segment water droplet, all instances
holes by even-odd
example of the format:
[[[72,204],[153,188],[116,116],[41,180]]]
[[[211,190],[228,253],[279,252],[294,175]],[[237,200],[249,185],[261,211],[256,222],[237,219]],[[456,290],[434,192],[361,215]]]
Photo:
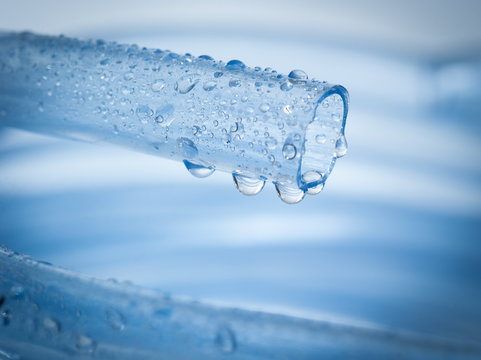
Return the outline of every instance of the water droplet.
[[[320,134],[315,137],[316,143],[320,144],[324,144],[326,141],[326,135],[324,134]]]
[[[137,107],[136,112],[137,116],[142,124],[147,124],[148,122],[152,117],[154,113],[152,109],[147,105],[139,105],[141,106]]]
[[[336,141],[335,150],[335,156],[338,158],[342,157],[347,153],[348,145],[346,139],[344,135],[340,135],[342,136]]]
[[[308,78],[307,74],[304,71],[300,70],[293,70],[288,74],[289,81],[293,82],[293,83],[306,81]]]
[[[130,88],[126,86],[122,86],[120,89],[121,93],[124,95],[129,95],[135,92],[134,88]]]
[[[192,90],[195,87],[199,80],[198,78],[192,75],[186,75],[180,78],[179,78],[175,85],[175,89],[181,94],[185,94]]]
[[[222,137],[223,143],[226,145],[230,144],[230,143],[232,140],[232,138],[230,134],[226,133],[224,133]]]
[[[268,149],[272,150],[275,149],[277,145],[277,140],[273,137],[269,136],[266,138],[265,145],[266,145]]]
[[[152,313],[150,317],[150,323],[152,327],[156,328],[160,328],[166,324],[166,320],[172,315],[172,311],[173,311],[172,307],[167,304],[165,304],[165,306],[159,308]]]
[[[164,62],[168,62],[176,60],[180,57],[180,55],[175,53],[169,53],[162,59]]]
[[[155,80],[151,85],[151,87],[152,91],[157,92],[161,91],[166,85],[166,82],[162,79],[157,79],[159,80]]]
[[[263,188],[265,184],[265,180],[256,179],[234,173],[233,178],[236,188],[243,194],[249,196],[255,195],[259,193]]]
[[[156,110],[155,115],[155,122],[161,126],[170,126],[173,120],[174,106],[170,104],[168,104],[160,107]]]
[[[223,76],[223,72],[215,72],[214,75],[215,78],[219,78],[219,77]]]
[[[231,60],[226,64],[225,68],[229,70],[236,71],[242,70],[246,67],[245,65],[242,61],[238,60]]]
[[[128,81],[133,79],[134,77],[134,76],[133,72],[126,72],[123,77],[124,77],[124,80]]]
[[[61,324],[56,320],[49,317],[47,317],[43,320],[42,324],[44,329],[49,336],[54,336],[58,335],[61,330]]]
[[[280,85],[280,89],[283,91],[288,91],[292,89],[293,87],[292,83],[288,81],[285,82],[284,82]]]
[[[211,80],[212,81],[208,81],[203,84],[203,89],[206,91],[212,91],[217,85],[217,83],[215,81]]]
[[[334,121],[339,122],[341,119],[341,117],[339,113],[335,113],[331,114],[331,119]]]
[[[264,103],[259,106],[259,110],[262,112],[267,112],[270,108],[270,106],[266,103]]]
[[[183,158],[188,159],[192,159],[198,156],[198,150],[195,145],[190,139],[183,137],[177,139],[177,147],[179,151]]]
[[[14,285],[10,290],[10,294],[9,292],[10,297],[16,300],[19,300],[24,299],[27,293],[25,288],[20,285]]]
[[[282,150],[284,158],[288,160],[291,160],[295,158],[297,153],[297,149],[296,148],[293,144],[286,142],[284,145]]]
[[[211,60],[210,61],[214,60],[211,56],[205,55],[201,55],[200,54],[199,59],[207,60]]]
[[[10,323],[11,317],[11,313],[9,309],[5,309],[0,315],[0,317],[3,321],[3,325],[6,326],[8,326]]]
[[[288,204],[295,204],[299,202],[304,198],[305,194],[301,189],[287,186],[282,184],[277,183],[275,186],[277,192],[280,199],[284,202]]]
[[[86,335],[82,334],[81,334],[77,336],[75,346],[78,351],[82,353],[90,354],[93,353],[96,347],[96,342]]]
[[[241,81],[238,79],[233,79],[229,81],[229,86],[232,87],[239,87],[241,85]]]
[[[192,129],[192,131],[193,135],[197,136],[201,136],[201,132],[202,134],[200,127],[196,125],[194,125]]]
[[[223,352],[226,353],[231,353],[235,351],[237,345],[234,333],[228,327],[224,326],[222,326],[218,331],[215,338],[215,343],[218,349]]]
[[[273,165],[275,161],[275,156],[271,154],[269,154],[267,158]]]
[[[105,312],[105,316],[108,323],[112,329],[122,331],[125,327],[125,320],[123,315],[118,311],[112,308],[107,308]]]
[[[100,64],[104,66],[109,64],[111,60],[110,58],[106,58],[102,60],[101,59]]]
[[[207,177],[212,174],[215,170],[216,169],[212,166],[206,166],[192,162],[187,160],[183,160],[183,162],[189,172],[194,176],[199,178],[203,178]]]
[[[283,112],[288,115],[292,114],[293,111],[291,106],[289,105],[285,105],[283,108]]]
[[[302,175],[302,180],[307,188],[307,194],[312,195],[318,194],[323,188],[324,186],[323,175],[320,173],[316,171],[310,170],[312,171],[308,171]]]

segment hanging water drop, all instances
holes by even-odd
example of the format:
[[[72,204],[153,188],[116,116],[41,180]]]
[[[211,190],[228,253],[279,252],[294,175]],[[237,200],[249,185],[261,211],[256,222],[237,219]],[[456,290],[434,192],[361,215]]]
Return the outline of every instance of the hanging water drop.
[[[335,156],[338,158],[343,157],[347,152],[348,147],[346,139],[344,135],[340,135],[342,136],[336,141],[335,150]]]
[[[302,180],[305,185],[307,189],[306,193],[310,195],[314,195],[319,193],[323,188],[324,186],[323,175],[317,171],[311,170],[312,171],[308,171],[302,175]]]
[[[212,166],[207,166],[195,163],[187,160],[183,160],[183,162],[189,172],[194,176],[200,178],[204,178],[210,176],[215,170],[216,169]]]
[[[324,186],[324,183],[321,183],[316,186],[312,187],[307,190],[307,194],[311,195],[315,195],[319,193],[323,190]]]
[[[264,180],[257,179],[233,173],[233,178],[236,188],[243,194],[249,196],[255,195],[259,193],[263,188],[265,184]]]
[[[304,198],[305,194],[305,192],[298,188],[290,187],[287,185],[277,183],[275,186],[277,192],[280,199],[284,202],[288,204],[294,204],[298,203]]]

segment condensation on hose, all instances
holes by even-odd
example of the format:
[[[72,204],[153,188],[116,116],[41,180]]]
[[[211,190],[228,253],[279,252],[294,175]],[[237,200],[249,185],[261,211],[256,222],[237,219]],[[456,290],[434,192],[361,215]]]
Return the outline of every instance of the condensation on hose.
[[[143,48],[102,41],[82,41],[70,38],[11,33],[0,35],[0,124],[53,135],[90,141],[106,141],[164,157],[183,161],[189,171],[197,177],[205,177],[218,170],[232,173],[237,187],[245,195],[254,195],[261,191],[266,181],[274,183],[281,199],[291,204],[303,199],[305,194],[316,194],[321,191],[337,159],[345,154],[347,147],[344,130],[348,107],[348,93],[343,87],[309,79],[302,70],[293,70],[287,77],[271,69],[249,68],[239,60],[215,61],[209,56],[179,55],[173,52]]]

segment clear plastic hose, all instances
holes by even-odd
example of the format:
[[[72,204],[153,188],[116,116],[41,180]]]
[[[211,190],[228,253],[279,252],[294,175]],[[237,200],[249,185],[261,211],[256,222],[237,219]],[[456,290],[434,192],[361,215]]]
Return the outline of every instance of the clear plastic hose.
[[[344,88],[309,79],[303,71],[294,70],[287,77],[271,69],[249,68],[236,59],[225,63],[206,56],[179,55],[168,51],[155,50],[98,41],[81,41],[64,37],[47,37],[28,33],[0,35],[0,124],[48,134],[91,141],[107,141],[182,161],[193,175],[200,177],[208,176],[216,169],[233,173],[236,187],[245,195],[257,194],[268,180],[275,184],[279,195],[285,202],[294,203],[303,199],[305,193],[316,194],[321,190],[337,159],[345,154],[347,147],[344,131],[348,105],[348,94]]]
[[[266,313],[214,306],[138,288],[130,284],[96,280],[40,262],[0,247],[0,359],[90,359],[201,359],[264,359],[416,359],[480,359],[481,353],[480,344],[408,334],[398,334],[378,328],[365,328],[304,319]]]

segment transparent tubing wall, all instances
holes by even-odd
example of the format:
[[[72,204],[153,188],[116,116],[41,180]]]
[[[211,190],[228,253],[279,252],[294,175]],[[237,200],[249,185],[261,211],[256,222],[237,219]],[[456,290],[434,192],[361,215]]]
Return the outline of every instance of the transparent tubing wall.
[[[265,181],[274,182],[282,200],[292,203],[300,201],[305,193],[314,194],[321,190],[338,157],[345,154],[347,147],[344,131],[349,96],[344,88],[309,79],[303,71],[294,70],[287,77],[271,69],[249,68],[240,61],[234,60],[224,63],[205,56],[178,55],[169,51],[155,50],[99,41],[81,41],[64,37],[50,37],[24,33],[20,34],[1,34],[0,39],[0,124],[49,134],[95,142],[106,141],[183,161],[192,174],[199,177],[208,176],[216,169],[232,173],[238,189],[246,195],[256,194],[263,188]]]
[[[381,328],[364,328],[246,310],[212,306],[155,292],[140,289],[125,283],[95,280],[49,265],[0,247],[0,359],[116,359],[168,359],[172,360],[209,359],[255,360],[260,359],[395,359],[399,358],[420,360],[449,359],[480,359],[481,349],[477,344],[405,334],[397,334]]]

